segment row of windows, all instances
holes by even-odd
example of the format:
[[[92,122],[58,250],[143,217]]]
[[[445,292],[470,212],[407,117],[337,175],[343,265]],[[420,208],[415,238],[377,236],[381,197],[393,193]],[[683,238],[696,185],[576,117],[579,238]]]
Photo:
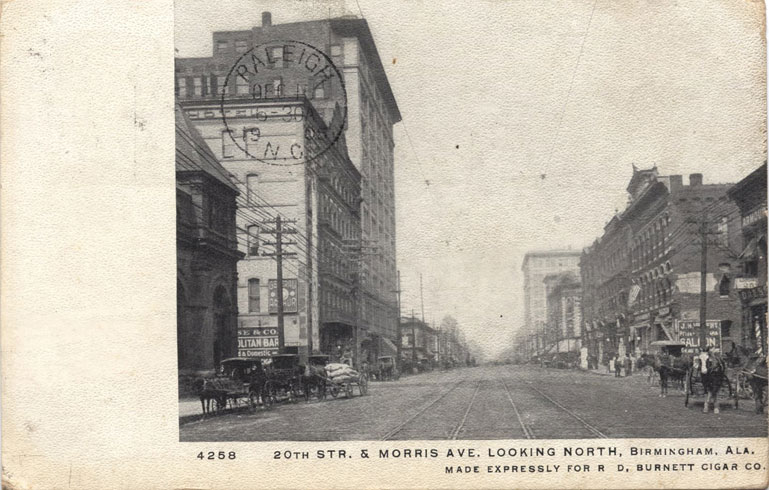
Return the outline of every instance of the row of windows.
[[[321,295],[321,300],[324,306],[329,307],[347,314],[352,314],[354,309],[354,302],[347,291],[340,288],[329,285],[324,285]]]
[[[669,246],[668,241],[670,237],[669,232],[669,228],[671,220],[669,215],[665,214],[650,224],[635,237],[633,241],[633,246],[631,250],[631,266],[635,269],[644,265],[658,258],[665,253],[665,248]]]
[[[237,39],[232,42],[232,45],[229,40],[220,40],[216,41],[215,49],[216,53],[220,54],[229,52],[232,47],[236,53],[245,53],[249,48],[249,41],[245,39]]]
[[[230,95],[251,96],[256,99],[266,99],[284,97],[293,97],[304,95],[311,99],[323,99],[327,97],[330,87],[325,82],[319,85],[313,82],[312,78],[308,78],[290,87],[285,84],[282,77],[275,77],[266,81],[262,80],[257,81],[252,78],[247,79],[241,76],[232,76],[228,81],[226,76],[216,75],[181,77],[176,78],[176,95],[181,98]],[[314,86],[313,90],[308,89]]]

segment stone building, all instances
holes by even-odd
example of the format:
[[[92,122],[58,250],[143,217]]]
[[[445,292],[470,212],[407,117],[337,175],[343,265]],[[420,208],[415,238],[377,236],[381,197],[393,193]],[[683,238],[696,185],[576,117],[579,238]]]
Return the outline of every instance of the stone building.
[[[359,280],[359,314],[357,319],[360,335],[355,343],[373,359],[385,345],[392,346],[397,338],[395,237],[394,152],[393,127],[401,117],[367,22],[353,17],[346,17],[272,25],[272,16],[266,11],[262,16],[262,24],[249,30],[214,32],[212,57],[176,59],[176,90],[179,98],[189,101],[277,100],[307,98],[333,134],[343,127],[350,160],[360,174],[361,200],[357,204],[361,228],[358,242]],[[240,76],[231,70],[239,59],[251,60],[256,68]],[[329,76],[339,70],[343,83]],[[300,64],[309,72],[295,69]]]
[[[735,205],[726,199],[729,184],[704,184],[702,174],[691,174],[687,186],[680,175],[660,176],[656,167],[640,170],[634,167],[633,175],[627,188],[629,199],[625,210],[615,215],[605,228],[603,236],[583,251],[581,263],[584,330],[591,353],[603,359],[616,353],[635,355],[656,350],[666,344],[674,344],[691,353],[699,348],[699,331],[702,235],[707,240],[706,299],[707,343],[717,346],[739,334],[739,301],[729,288],[738,266],[730,250],[741,243]]]
[[[237,262],[242,256],[237,247],[235,214],[238,189],[229,179],[227,171],[220,165],[181,108],[176,106],[176,189],[177,223],[177,323],[178,367],[182,386],[185,377],[213,372],[222,359],[237,355]]]
[[[544,339],[544,332],[547,321],[547,290],[543,279],[550,274],[570,271],[578,275],[580,254],[578,250],[553,250],[531,251],[525,254],[522,266],[524,277],[524,327],[517,332],[516,341],[522,358],[529,358],[543,353],[545,348]]]
[[[741,327],[741,335],[733,340],[755,352],[767,353],[767,166],[766,162],[731,188],[727,194],[739,207],[741,230],[744,248],[738,257],[739,269],[734,284],[741,301],[742,310]],[[727,346],[724,351],[729,351]]]

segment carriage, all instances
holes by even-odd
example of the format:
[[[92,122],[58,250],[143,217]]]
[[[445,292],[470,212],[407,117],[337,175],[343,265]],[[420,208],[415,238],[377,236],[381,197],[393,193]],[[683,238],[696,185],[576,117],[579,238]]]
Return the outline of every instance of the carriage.
[[[329,356],[324,354],[315,354],[308,357],[308,368],[303,377],[302,382],[304,389],[305,400],[308,401],[314,396],[319,400],[325,399],[328,391],[329,382],[326,376],[325,366],[328,364]]]
[[[767,405],[767,380],[767,368],[766,357],[758,353],[753,353],[744,348],[738,348],[736,353],[732,358],[736,366],[735,370],[736,388],[737,396],[740,397],[755,400],[755,413],[762,413]]]
[[[220,364],[220,369],[216,376],[208,378],[202,378],[196,381],[197,391],[201,401],[203,413],[207,414],[213,411],[220,412],[229,407],[233,409],[244,405],[254,410],[259,401],[261,390],[261,381],[258,374],[262,372],[261,358],[234,357],[222,360]]]
[[[326,388],[329,394],[335,398],[341,393],[344,392],[346,397],[351,398],[354,392],[353,389],[357,386],[360,396],[365,395],[368,390],[368,377],[366,373],[352,370],[348,365],[336,364],[328,364],[326,367],[328,373]]]
[[[378,380],[385,381],[398,380],[400,376],[396,366],[395,359],[391,356],[380,356],[377,360],[377,367],[376,376]]]
[[[304,373],[304,368],[300,363],[300,357],[296,354],[279,354],[271,356],[271,361],[265,370],[265,378],[262,397],[265,405],[270,406],[279,401],[286,400],[293,403],[298,401],[299,397],[305,396],[303,379]]]

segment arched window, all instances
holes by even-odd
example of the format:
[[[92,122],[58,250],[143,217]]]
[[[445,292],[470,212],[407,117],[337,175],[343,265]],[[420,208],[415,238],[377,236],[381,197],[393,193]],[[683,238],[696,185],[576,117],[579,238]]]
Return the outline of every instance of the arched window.
[[[719,295],[723,298],[728,297],[730,292],[731,286],[731,280],[725,273],[719,282]]]

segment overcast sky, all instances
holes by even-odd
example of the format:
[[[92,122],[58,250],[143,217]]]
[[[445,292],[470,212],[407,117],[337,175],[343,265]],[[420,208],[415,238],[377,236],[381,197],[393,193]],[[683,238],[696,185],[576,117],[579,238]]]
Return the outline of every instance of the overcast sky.
[[[273,24],[362,13],[368,21],[404,120],[395,126],[395,143],[398,267],[402,273],[403,313],[419,312],[419,273],[423,273],[426,320],[438,322],[446,313],[456,317],[467,333],[493,354],[505,347],[523,317],[521,260],[529,249],[584,247],[600,235],[604,224],[627,200],[625,189],[634,163],[640,167],[658,166],[662,174],[704,173],[705,183],[737,182],[766,159],[765,72],[760,28],[763,16],[760,2],[618,1],[598,0],[569,1],[525,0],[458,2],[387,2],[368,0],[345,2],[229,0],[225,2],[176,0],[176,40],[179,57],[210,56],[212,31],[246,29],[261,23],[261,11],[272,11]]]

